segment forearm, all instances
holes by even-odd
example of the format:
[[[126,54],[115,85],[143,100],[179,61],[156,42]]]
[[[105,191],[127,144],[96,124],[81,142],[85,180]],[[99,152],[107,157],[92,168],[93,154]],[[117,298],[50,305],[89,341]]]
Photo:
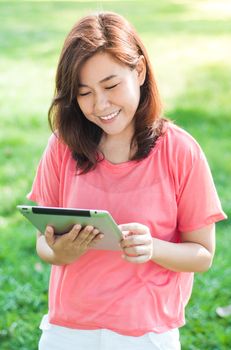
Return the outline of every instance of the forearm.
[[[176,243],[169,242],[153,238],[153,252],[151,260],[160,265],[170,270],[178,272],[203,272],[208,270],[212,264],[213,254],[203,246],[197,243],[190,242]]]

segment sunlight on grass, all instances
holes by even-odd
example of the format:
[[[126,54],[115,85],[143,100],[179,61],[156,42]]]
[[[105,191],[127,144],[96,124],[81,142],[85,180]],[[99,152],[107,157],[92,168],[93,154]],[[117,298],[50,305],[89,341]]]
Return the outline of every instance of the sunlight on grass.
[[[42,64],[36,63],[27,59],[16,62],[5,61],[1,62],[2,71],[0,87],[5,92],[0,96],[1,110],[2,118],[7,119],[11,123],[15,123],[15,118],[19,118],[19,113],[24,118],[28,115],[43,115],[47,113],[48,106],[53,95],[55,70],[47,67]]]
[[[184,35],[176,37],[172,36],[160,38],[154,38],[150,35],[144,37],[144,39],[149,48],[150,57],[160,86],[160,90],[166,105],[169,110],[173,107],[175,99],[188,89],[188,77],[192,72],[196,72],[198,70],[202,71],[200,67],[205,67],[213,65],[219,65],[227,67],[227,73],[231,68],[230,58],[231,56],[231,37],[213,37],[211,41],[206,37],[202,36],[190,39],[190,45],[184,45],[187,40],[187,36]],[[219,83],[223,84],[219,78]]]
[[[204,1],[199,1],[201,2],[196,1],[191,5],[193,9],[200,13],[205,18],[209,18],[223,20],[230,19],[231,17],[231,2],[228,0],[222,0],[218,1],[210,0],[206,0]]]

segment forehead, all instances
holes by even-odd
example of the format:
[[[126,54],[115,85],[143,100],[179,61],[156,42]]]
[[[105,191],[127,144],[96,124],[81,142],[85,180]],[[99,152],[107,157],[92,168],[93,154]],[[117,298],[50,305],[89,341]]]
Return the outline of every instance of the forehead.
[[[129,70],[129,68],[113,58],[110,54],[106,53],[96,53],[96,54],[89,58],[82,66],[79,73],[79,77],[80,83],[86,83],[86,84],[91,81],[94,81],[99,82],[109,76],[121,76],[121,74],[124,74],[126,70]]]

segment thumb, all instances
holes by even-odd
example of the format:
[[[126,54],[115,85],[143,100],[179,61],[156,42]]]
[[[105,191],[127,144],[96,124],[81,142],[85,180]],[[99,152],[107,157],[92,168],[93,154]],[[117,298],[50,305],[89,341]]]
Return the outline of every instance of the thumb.
[[[45,237],[48,245],[51,246],[54,244],[55,239],[54,230],[52,226],[47,226],[45,232]]]
[[[128,224],[124,224],[118,225],[120,230],[121,230],[123,238],[127,238],[125,237],[130,236],[136,234],[135,225],[136,224],[130,223],[126,223]]]
[[[130,233],[135,234],[143,234],[147,233],[148,227],[144,225],[139,223],[126,223],[128,224],[124,224],[118,225],[120,230],[124,233],[126,234]]]
[[[123,237],[127,236],[128,234],[129,236],[129,232],[130,232],[127,224],[120,224],[122,225],[118,225],[118,227],[122,233]]]

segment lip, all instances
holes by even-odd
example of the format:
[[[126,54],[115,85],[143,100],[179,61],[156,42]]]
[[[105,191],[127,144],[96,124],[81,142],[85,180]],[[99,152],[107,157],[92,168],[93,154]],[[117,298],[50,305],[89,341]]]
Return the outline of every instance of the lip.
[[[107,114],[104,116],[98,116],[98,118],[99,118],[101,122],[105,123],[109,123],[113,121],[117,118],[120,113],[121,109],[120,110]]]

